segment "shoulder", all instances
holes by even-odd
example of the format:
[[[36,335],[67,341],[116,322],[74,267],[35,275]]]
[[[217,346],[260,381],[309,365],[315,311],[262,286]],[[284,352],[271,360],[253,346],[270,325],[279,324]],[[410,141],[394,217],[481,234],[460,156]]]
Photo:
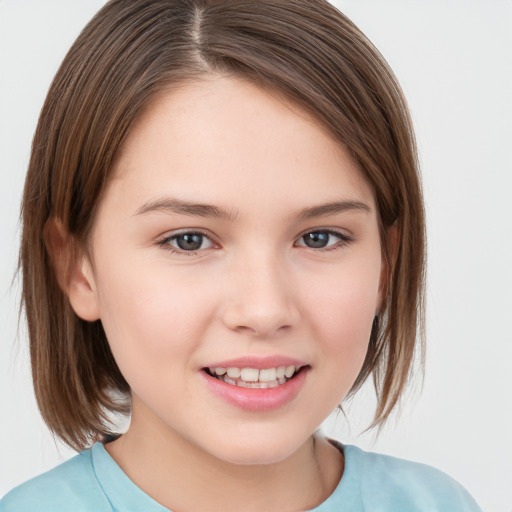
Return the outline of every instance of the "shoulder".
[[[94,510],[98,512],[111,511],[112,509],[95,476],[92,464],[91,450],[85,450],[69,460],[47,472],[24,483],[10,491],[0,502],[0,512],[56,512],[72,510],[78,512],[89,510]]]
[[[366,452],[354,446],[345,446],[346,468],[348,475],[358,482],[365,509],[372,510],[397,510],[438,512],[455,510],[459,512],[481,512],[480,508],[467,491],[455,480],[444,473],[430,466],[376,453]]]

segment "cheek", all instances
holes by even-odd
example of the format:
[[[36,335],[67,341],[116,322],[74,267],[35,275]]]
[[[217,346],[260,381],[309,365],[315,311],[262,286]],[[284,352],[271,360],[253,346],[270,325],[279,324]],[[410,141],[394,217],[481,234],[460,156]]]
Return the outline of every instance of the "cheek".
[[[345,370],[354,370],[348,372],[357,374],[366,354],[374,317],[378,306],[379,294],[380,260],[367,265],[360,264],[348,266],[336,272],[331,272],[326,280],[318,279],[312,280],[304,296],[310,316],[309,323],[315,331],[313,335],[322,346],[326,365],[330,362],[343,366]]]
[[[140,268],[135,271],[131,268],[130,273],[123,272],[123,268],[111,269],[102,276],[102,287],[99,292],[101,320],[115,358],[122,372],[129,372],[132,366],[148,372],[155,372],[160,365],[169,365],[169,361],[184,364],[180,357],[192,353],[195,347],[195,340],[199,340],[213,308],[211,297],[206,293],[198,293],[197,284],[176,274],[170,278],[162,268],[157,272],[154,267]]]
[[[359,257],[344,262],[335,269],[331,268],[307,280],[301,288],[301,297],[303,305],[303,315],[309,330],[309,338],[314,341],[317,348],[316,357],[311,376],[315,384],[311,389],[311,408],[315,420],[324,419],[341,403],[353,385],[361,369],[366,355],[373,322],[379,298],[380,259]]]

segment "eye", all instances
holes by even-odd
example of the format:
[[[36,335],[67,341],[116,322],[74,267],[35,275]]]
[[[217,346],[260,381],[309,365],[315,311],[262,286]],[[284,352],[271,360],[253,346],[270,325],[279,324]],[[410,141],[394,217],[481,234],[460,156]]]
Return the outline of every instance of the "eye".
[[[297,243],[298,246],[303,246],[314,249],[336,248],[336,247],[352,241],[352,239],[346,235],[340,232],[332,230],[318,230],[306,233],[300,237]]]
[[[182,232],[165,238],[157,244],[173,252],[194,252],[207,249],[213,247],[213,243],[209,237],[199,232]]]

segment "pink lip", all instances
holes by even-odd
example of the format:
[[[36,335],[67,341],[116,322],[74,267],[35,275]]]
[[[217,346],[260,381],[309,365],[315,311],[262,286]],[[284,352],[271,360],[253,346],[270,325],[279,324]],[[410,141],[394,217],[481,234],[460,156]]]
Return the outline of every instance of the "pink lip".
[[[205,371],[200,372],[209,390],[222,399],[235,406],[245,411],[260,412],[274,410],[284,406],[292,401],[298,394],[303,386],[310,368],[306,367],[301,370],[296,376],[289,380],[285,384],[272,388],[262,389],[246,388],[226,383],[211,376]],[[244,359],[244,364],[238,366],[239,362],[235,365],[234,361],[230,361],[228,367],[247,367],[258,368],[258,366],[254,366],[254,361],[246,365]],[[271,363],[270,366],[264,364],[263,368],[274,367]],[[287,363],[281,363],[276,366],[283,366]]]
[[[217,367],[228,368],[232,367],[241,368],[252,368],[257,369],[276,368],[280,366],[305,366],[309,363],[300,360],[278,355],[274,355],[275,356],[259,357],[247,356],[229,360],[222,361],[218,361],[212,364],[209,364],[204,367],[213,368],[219,368]]]

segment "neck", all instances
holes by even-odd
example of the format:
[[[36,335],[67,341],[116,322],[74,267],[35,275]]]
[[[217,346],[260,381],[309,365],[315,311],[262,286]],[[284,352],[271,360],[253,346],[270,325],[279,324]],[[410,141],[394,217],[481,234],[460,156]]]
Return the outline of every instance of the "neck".
[[[132,419],[132,423],[127,433],[105,447],[109,453],[133,482],[147,494],[170,510],[204,510],[228,512],[232,510],[257,511],[307,510],[318,506],[334,491],[341,477],[343,462],[341,453],[322,438],[310,436],[293,454],[283,460],[269,464],[256,464],[240,465],[220,460],[167,429],[159,428],[155,425],[142,424]]]

